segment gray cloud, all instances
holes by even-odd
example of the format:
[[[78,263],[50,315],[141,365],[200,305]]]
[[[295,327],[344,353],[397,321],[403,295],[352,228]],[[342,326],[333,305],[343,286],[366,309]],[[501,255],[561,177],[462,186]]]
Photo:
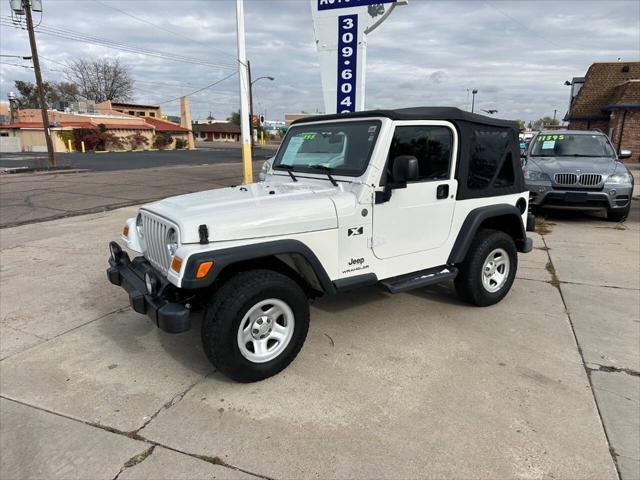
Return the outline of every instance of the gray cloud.
[[[419,105],[441,105],[468,106],[468,89],[477,88],[476,106],[482,109],[498,109],[501,117],[530,119],[552,114],[555,108],[563,115],[569,100],[564,80],[583,75],[593,61],[638,60],[640,40],[640,4],[635,1],[452,1],[411,0],[409,5],[397,8],[386,23],[368,37],[367,108],[388,108]],[[45,0],[43,25],[55,26],[148,49],[197,58],[224,66],[220,68],[174,62],[45,35],[38,34],[45,79],[59,80],[63,63],[71,58],[89,56],[117,56],[130,67],[137,81],[135,99],[141,102],[157,103],[185,94],[232,73],[235,63],[235,1],[223,0],[179,1],[88,1]],[[276,76],[276,81],[259,81],[254,88],[255,110],[266,110],[270,118],[280,118],[284,112],[323,110],[318,62],[315,52],[309,0],[246,0],[245,5],[248,54],[254,76]],[[210,112],[222,119],[238,106],[238,77],[233,77],[217,86],[191,97],[194,117],[204,117]],[[16,79],[33,80],[33,71],[6,63],[30,64],[19,60],[3,58],[0,71],[0,94],[4,99]],[[0,30],[2,54],[29,54],[26,32],[3,26]],[[174,115],[179,109],[177,101],[162,105],[165,111]],[[0,14],[9,16],[8,1],[0,1]],[[115,10],[124,10],[138,19]],[[143,21],[160,25],[161,30]]]

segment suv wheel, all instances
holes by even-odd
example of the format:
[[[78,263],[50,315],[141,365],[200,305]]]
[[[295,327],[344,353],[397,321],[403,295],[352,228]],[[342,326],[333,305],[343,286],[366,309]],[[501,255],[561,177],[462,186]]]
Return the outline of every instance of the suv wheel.
[[[309,323],[309,309],[307,297],[302,289],[294,280],[277,272],[265,270],[253,270],[235,275],[220,288],[208,306],[202,324],[202,340],[205,353],[214,366],[229,378],[242,382],[258,381],[274,375],[286,368],[300,351],[307,335]]]
[[[620,210],[613,210],[611,209],[607,210],[607,220],[614,222],[622,222],[628,217],[629,211],[630,213],[631,201],[627,207],[627,208]]]
[[[501,231],[493,230],[480,230],[474,239],[463,263],[459,265],[459,273],[454,282],[457,293],[464,300],[478,306],[488,306],[499,302],[509,291],[513,283],[517,268],[517,253],[514,241],[509,235]]]

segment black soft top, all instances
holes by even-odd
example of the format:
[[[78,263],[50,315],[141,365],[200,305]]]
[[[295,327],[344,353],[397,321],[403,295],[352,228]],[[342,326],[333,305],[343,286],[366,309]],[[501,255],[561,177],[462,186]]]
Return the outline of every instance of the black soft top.
[[[414,107],[391,110],[373,110],[342,114],[321,115],[299,119],[293,122],[292,126],[303,125],[308,122],[325,121],[340,119],[357,119],[367,117],[380,117],[395,120],[440,120],[452,122],[459,134],[458,151],[458,159],[455,175],[458,182],[457,199],[461,200],[519,193],[526,192],[520,160],[518,129],[516,122],[475,114],[451,107]]]
[[[309,122],[324,121],[328,121],[338,119],[348,119],[352,118],[356,119],[366,117],[381,117],[388,118],[392,120],[440,120],[451,121],[452,123],[463,122],[506,128],[518,129],[517,124],[512,121],[504,120],[468,112],[454,107],[413,107],[390,110],[382,109],[355,112],[351,113],[322,115],[301,118],[294,121],[292,125]]]

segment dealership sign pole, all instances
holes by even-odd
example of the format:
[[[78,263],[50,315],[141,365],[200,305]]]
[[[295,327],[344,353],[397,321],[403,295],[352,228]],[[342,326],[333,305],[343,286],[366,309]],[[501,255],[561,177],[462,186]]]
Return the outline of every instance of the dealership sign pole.
[[[316,45],[320,59],[321,75],[325,113],[345,113],[364,110],[365,100],[366,48],[366,36],[384,21],[397,5],[406,4],[404,0],[310,0],[311,4]]]

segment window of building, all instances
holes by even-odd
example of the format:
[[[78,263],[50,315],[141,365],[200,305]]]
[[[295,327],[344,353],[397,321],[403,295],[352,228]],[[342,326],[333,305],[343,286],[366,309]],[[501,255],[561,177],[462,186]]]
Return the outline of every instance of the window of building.
[[[138,111],[140,112],[136,112],[136,116],[141,117],[145,116],[145,114],[146,113],[142,112]]]
[[[149,112],[149,116],[152,117],[156,117],[156,116],[155,112]]]
[[[128,114],[133,116],[135,115],[135,111],[131,110],[127,112],[129,113]]]
[[[452,132],[448,127],[438,126],[409,126],[405,127],[396,127],[389,152],[388,171],[389,175],[393,170],[393,160],[397,157],[403,155],[415,156],[418,160],[419,170],[419,180],[441,180],[449,178],[452,154],[453,136]]]

